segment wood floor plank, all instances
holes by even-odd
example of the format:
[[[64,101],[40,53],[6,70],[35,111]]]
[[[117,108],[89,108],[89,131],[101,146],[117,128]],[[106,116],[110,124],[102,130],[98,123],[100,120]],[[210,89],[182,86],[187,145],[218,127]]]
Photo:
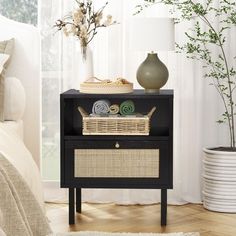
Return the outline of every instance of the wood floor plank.
[[[72,226],[68,226],[68,206],[65,204],[47,204],[47,215],[50,221],[50,224],[54,232],[85,231],[96,231],[119,232],[156,232],[160,233],[167,232],[200,232],[201,236],[236,236],[236,214],[227,214],[212,212],[204,209],[202,205],[196,204],[188,204],[180,206],[168,206],[167,223],[167,227],[160,227],[160,205],[156,204],[144,206],[136,205],[128,206],[124,206],[112,204],[82,204],[82,214],[76,214],[76,224]]]

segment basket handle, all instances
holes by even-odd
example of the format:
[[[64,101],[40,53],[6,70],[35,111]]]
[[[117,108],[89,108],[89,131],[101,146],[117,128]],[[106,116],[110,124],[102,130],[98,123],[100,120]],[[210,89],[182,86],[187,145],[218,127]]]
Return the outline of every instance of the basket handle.
[[[149,118],[150,119],[155,111],[156,109],[156,107],[154,106],[147,115]]]
[[[80,113],[82,117],[88,117],[88,114],[82,107],[78,106],[78,110]]]

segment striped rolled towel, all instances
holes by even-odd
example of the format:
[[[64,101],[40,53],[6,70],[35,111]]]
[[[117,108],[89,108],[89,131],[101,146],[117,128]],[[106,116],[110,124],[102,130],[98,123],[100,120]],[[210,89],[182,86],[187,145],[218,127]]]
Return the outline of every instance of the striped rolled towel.
[[[135,106],[133,101],[131,100],[127,100],[123,102],[122,102],[120,106],[120,114],[123,115],[130,115],[134,114],[135,110]]]
[[[92,109],[92,113],[95,114],[100,114],[98,115],[104,114],[108,114],[110,110],[110,101],[103,99],[104,100],[99,100],[94,103]]]
[[[120,105],[114,104],[110,106],[110,114],[118,114],[120,109],[119,106]]]

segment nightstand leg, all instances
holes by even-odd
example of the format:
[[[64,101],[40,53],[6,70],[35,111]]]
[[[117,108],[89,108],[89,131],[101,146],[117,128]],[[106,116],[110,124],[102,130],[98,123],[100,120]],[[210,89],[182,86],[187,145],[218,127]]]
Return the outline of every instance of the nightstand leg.
[[[72,225],[70,224],[75,224],[75,215],[74,200],[75,200],[74,197],[74,188],[69,188],[69,224]]]
[[[76,211],[77,213],[81,213],[81,188],[76,188]]]
[[[161,226],[165,226],[166,225],[167,211],[167,189],[161,189]]]

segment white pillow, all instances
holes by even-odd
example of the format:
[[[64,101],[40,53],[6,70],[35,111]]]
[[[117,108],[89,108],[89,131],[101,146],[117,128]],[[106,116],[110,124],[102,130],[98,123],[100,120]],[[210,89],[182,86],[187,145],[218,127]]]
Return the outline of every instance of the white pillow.
[[[10,55],[6,54],[0,53],[0,75],[2,73],[4,66],[8,59]]]
[[[26,97],[24,88],[20,80],[14,77],[7,77],[5,78],[4,101],[4,119],[6,120],[17,121],[21,119],[24,113],[26,102]]]

